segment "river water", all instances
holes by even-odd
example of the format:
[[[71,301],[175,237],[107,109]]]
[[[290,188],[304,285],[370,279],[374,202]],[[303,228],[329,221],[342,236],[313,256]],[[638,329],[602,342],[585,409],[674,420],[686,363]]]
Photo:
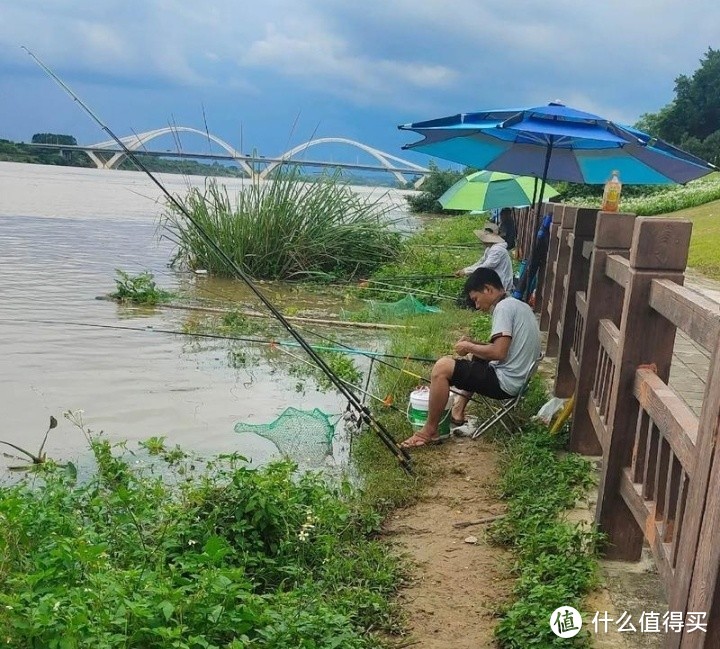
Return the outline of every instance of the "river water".
[[[82,409],[84,422],[95,432],[103,431],[110,440],[135,442],[154,436],[166,436],[166,443],[202,453],[237,451],[260,464],[277,455],[276,446],[261,437],[233,433],[234,422],[268,423],[290,406],[340,414],[346,404],[336,392],[323,393],[309,384],[299,392],[298,380],[245,344],[246,362],[235,368],[228,361],[229,343],[153,332],[152,328],[181,330],[190,317],[186,311],[136,309],[95,298],[113,292],[117,268],[133,274],[150,270],[161,287],[193,295],[218,295],[250,300],[238,282],[219,281],[169,269],[172,243],[158,237],[157,221],[163,207],[159,191],[143,173],[135,172],[57,167],[0,162],[0,438],[36,452],[52,415],[60,422],[46,446],[48,455],[59,460],[77,459],[87,449],[82,433],[61,415],[64,411]],[[204,178],[160,174],[159,178],[171,192],[184,194],[190,184],[202,185]],[[282,310],[300,299],[295,293],[269,288]],[[393,216],[402,216],[405,205],[400,192],[391,190],[382,198],[395,205]],[[79,324],[141,327],[144,332],[86,327]],[[240,179],[219,179],[231,191],[242,189]],[[333,301],[316,299],[320,306],[340,311]],[[386,194],[387,189],[358,188],[356,192]],[[325,330],[326,335],[337,337],[337,330]],[[19,463],[3,457],[4,465]]]

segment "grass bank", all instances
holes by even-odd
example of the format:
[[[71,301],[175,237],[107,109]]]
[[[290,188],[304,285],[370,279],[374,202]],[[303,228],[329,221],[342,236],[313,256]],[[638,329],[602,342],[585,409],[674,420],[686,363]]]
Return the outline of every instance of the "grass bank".
[[[621,209],[626,212],[634,213],[640,216],[646,216],[661,215],[700,206],[713,201],[720,200],[720,173],[713,173],[684,185],[658,186],[646,189],[644,195],[634,196],[623,196],[621,203]],[[569,202],[573,205],[599,208],[601,204],[601,196],[574,196]]]
[[[537,377],[523,405],[523,428],[510,435],[496,430],[493,439],[502,456],[501,479],[497,489],[498,498],[506,501],[508,514],[488,531],[488,539],[511,550],[515,559],[512,570],[517,579],[512,601],[499,612],[496,636],[502,649],[524,649],[528,647],[569,646],[567,641],[553,635],[548,623],[552,611],[563,604],[582,609],[582,598],[597,584],[597,560],[599,537],[591,530],[565,522],[562,516],[590,486],[593,476],[590,464],[578,456],[565,452],[566,437],[550,436],[546,428],[529,420],[546,398],[543,381]],[[398,472],[394,462],[373,436],[365,435],[356,443],[355,456],[365,478],[365,498],[379,511],[386,512],[398,507],[410,505],[440,476],[431,452],[414,454],[415,477],[408,478]],[[391,333],[390,351],[401,356],[427,356],[435,358],[452,352],[453,343],[462,335],[485,340],[489,332],[489,316],[460,309],[442,302],[443,313],[419,315],[403,319],[417,329]],[[424,247],[429,242],[442,246],[468,241],[478,226],[477,217],[466,217],[435,220],[420,234],[409,241],[405,253],[397,264],[383,268],[378,274],[385,277],[400,277],[413,274],[440,274],[474,259],[475,252]],[[378,366],[375,391],[404,409],[411,389],[422,383],[417,376],[429,376],[431,365],[407,361],[398,368]],[[411,433],[404,414],[376,405],[377,414],[399,440]],[[456,293],[462,284],[461,280],[451,280],[444,290]],[[573,642],[575,647],[587,646],[589,638],[580,634]],[[468,412],[482,416],[482,408],[472,403]]]
[[[720,280],[720,201],[715,201],[703,205],[662,215],[673,218],[685,218],[691,221],[693,225],[688,262],[688,266],[709,277]]]

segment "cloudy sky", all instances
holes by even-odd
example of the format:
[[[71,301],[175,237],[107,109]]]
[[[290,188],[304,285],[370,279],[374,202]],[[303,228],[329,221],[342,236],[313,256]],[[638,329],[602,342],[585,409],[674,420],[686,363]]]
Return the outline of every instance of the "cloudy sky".
[[[397,124],[486,108],[530,106],[556,100],[630,124],[643,113],[656,111],[672,99],[675,76],[694,72],[707,47],[720,48],[720,3],[716,0],[576,0],[487,2],[482,0],[204,0],[0,0],[0,138],[27,141],[37,131],[68,133],[87,145],[107,138],[19,47],[29,47],[87,102],[119,136],[175,124],[208,130],[238,148],[272,157],[312,137],[346,137],[422,163],[425,156],[399,151],[413,136],[396,130]],[[207,151],[207,141],[190,136],[181,143],[186,151]],[[320,154],[313,158],[344,157],[340,149]],[[156,140],[150,148],[171,148],[172,140]]]

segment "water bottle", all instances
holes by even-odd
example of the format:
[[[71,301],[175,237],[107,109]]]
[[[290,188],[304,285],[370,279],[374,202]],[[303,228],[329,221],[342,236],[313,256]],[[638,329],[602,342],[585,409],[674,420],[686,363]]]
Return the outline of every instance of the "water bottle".
[[[610,179],[606,183],[604,188],[601,211],[610,212],[617,212],[619,208],[620,197],[621,193],[622,185],[619,179],[619,171],[613,171]]]

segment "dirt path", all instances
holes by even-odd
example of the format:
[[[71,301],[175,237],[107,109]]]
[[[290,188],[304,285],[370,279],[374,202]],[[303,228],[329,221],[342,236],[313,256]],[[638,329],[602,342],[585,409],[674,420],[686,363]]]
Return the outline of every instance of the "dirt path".
[[[488,518],[503,513],[503,504],[493,497],[489,487],[496,479],[497,454],[489,442],[455,439],[441,446],[417,451],[438,464],[441,476],[416,505],[395,513],[388,522],[387,532],[411,558],[416,566],[412,582],[401,594],[401,602],[408,618],[410,635],[402,646],[432,649],[482,649],[496,646],[493,640],[496,607],[507,599],[513,582],[508,573],[510,557],[505,551],[489,545],[485,539],[486,523],[457,528],[456,524]],[[477,537],[477,543],[465,543],[467,537]]]

